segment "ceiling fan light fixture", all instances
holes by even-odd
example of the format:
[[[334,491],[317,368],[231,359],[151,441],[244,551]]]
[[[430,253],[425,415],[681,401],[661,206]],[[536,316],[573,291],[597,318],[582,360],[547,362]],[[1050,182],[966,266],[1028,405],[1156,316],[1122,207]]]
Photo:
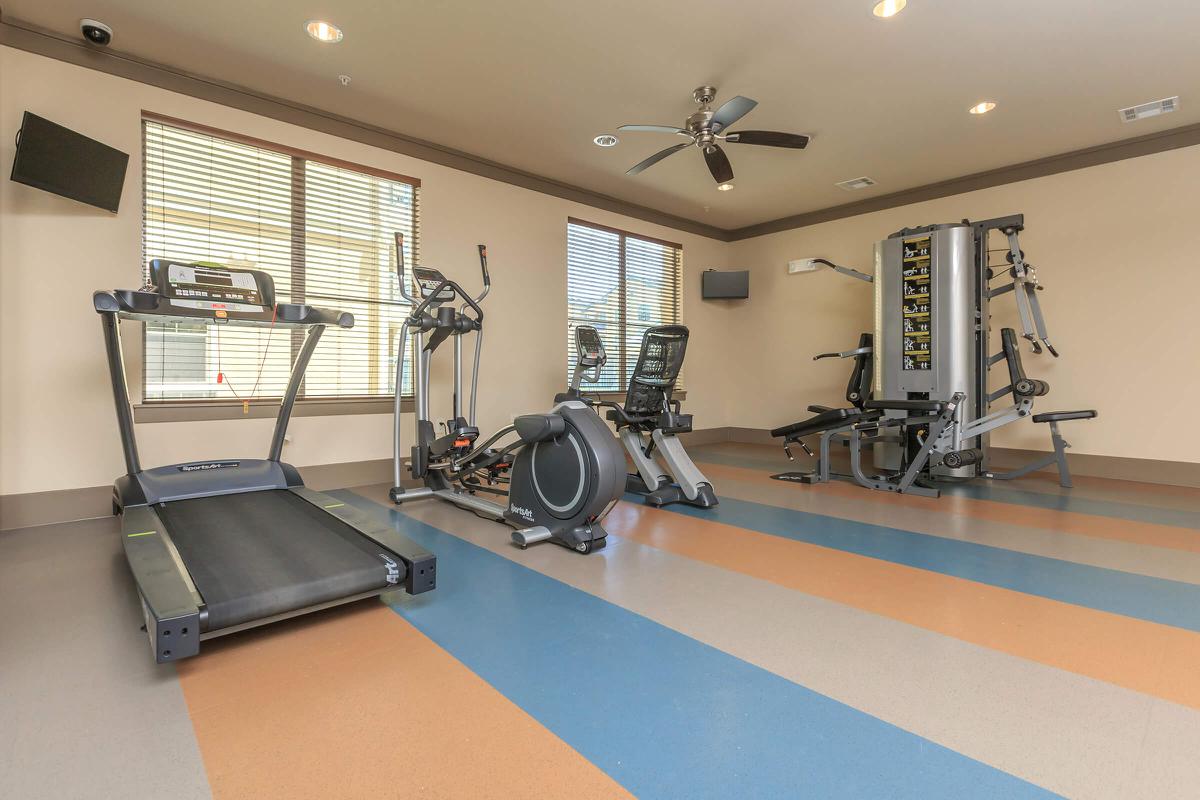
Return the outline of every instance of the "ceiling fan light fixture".
[[[734,188],[734,184],[731,182],[727,182],[716,185],[718,191],[726,192],[731,190]]]
[[[906,6],[908,0],[881,0],[874,5],[872,14],[879,18],[890,18],[900,13]]]
[[[596,136],[593,140],[596,145],[602,147],[613,147],[619,143],[619,139],[616,135],[606,133]]]
[[[984,101],[975,105],[968,109],[969,113],[975,115],[982,115],[988,113],[996,107],[996,102]]]
[[[305,29],[308,35],[315,40],[327,43],[337,43],[342,41],[344,37],[342,30],[331,23],[320,20],[310,20],[305,25]]]

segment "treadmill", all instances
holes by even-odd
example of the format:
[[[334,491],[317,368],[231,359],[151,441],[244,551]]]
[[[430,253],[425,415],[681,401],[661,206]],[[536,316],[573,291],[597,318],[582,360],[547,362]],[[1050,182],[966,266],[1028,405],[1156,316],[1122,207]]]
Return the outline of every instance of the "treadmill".
[[[302,304],[276,303],[271,275],[262,271],[159,259],[151,262],[151,286],[145,289],[94,292],[94,307],[101,317],[126,471],[114,484],[113,511],[121,516],[123,548],[143,605],[146,630],[158,664],[196,655],[203,640],[400,589],[414,595],[435,589],[435,557],[414,542],[332,496],[306,488],[296,468],[280,460],[286,430],[307,365],[327,325],[352,328],[354,316]],[[120,320],[263,326],[305,331],[279,410],[268,458],[210,460],[143,469],[140,464],[120,342]]]

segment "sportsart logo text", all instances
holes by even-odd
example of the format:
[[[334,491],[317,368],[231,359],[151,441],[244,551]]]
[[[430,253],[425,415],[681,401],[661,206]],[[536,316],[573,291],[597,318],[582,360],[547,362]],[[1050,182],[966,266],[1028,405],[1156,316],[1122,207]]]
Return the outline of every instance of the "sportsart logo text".
[[[530,522],[534,522],[534,515],[532,510],[515,505],[510,503],[509,512]]]
[[[241,462],[233,461],[226,461],[224,462],[211,462],[200,464],[188,464],[179,466],[178,469],[183,472],[202,471],[239,466]]]

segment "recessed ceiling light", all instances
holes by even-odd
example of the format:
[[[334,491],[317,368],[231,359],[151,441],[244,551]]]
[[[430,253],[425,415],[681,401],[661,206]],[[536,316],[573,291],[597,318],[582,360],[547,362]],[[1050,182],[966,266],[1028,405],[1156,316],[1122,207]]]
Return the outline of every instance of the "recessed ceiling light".
[[[968,109],[971,114],[976,115],[980,115],[988,113],[996,107],[996,103],[989,101],[984,101],[975,105]]]
[[[330,43],[336,43],[342,41],[343,37],[343,33],[341,29],[330,23],[318,20],[311,20],[306,23],[305,29],[309,36],[318,41]]]
[[[896,15],[906,7],[907,0],[882,0],[875,4],[873,9],[873,13],[876,17],[883,18],[889,18]]]
[[[602,134],[594,138],[594,143],[601,147],[611,147],[616,145],[620,142],[617,136],[610,134]]]
[[[734,188],[734,184],[729,182],[719,184],[716,188],[720,191],[729,191]]]

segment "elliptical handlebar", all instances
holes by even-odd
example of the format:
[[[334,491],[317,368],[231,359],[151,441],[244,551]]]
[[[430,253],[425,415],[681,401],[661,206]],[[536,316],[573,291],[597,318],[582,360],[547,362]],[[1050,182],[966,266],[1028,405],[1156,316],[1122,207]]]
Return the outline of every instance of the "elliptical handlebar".
[[[449,287],[464,301],[465,307],[469,307],[476,312],[478,322],[482,322],[483,312],[480,305],[490,291],[491,283],[487,260],[486,244],[478,244],[478,249],[483,280],[483,291],[476,297],[472,298],[455,281],[447,279],[414,309],[413,317],[426,311],[434,298],[444,289]],[[412,303],[417,303],[418,299],[409,293],[406,280],[404,233],[394,232],[398,282],[402,297]]]
[[[405,256],[404,234],[398,231],[394,233],[397,265],[397,272],[400,291],[402,296],[410,302],[416,302],[414,298],[410,295],[406,286],[404,258]]]
[[[483,280],[483,290],[479,296],[475,298],[475,303],[481,303],[490,291],[491,283],[487,260],[487,249],[485,244],[477,244]]]

